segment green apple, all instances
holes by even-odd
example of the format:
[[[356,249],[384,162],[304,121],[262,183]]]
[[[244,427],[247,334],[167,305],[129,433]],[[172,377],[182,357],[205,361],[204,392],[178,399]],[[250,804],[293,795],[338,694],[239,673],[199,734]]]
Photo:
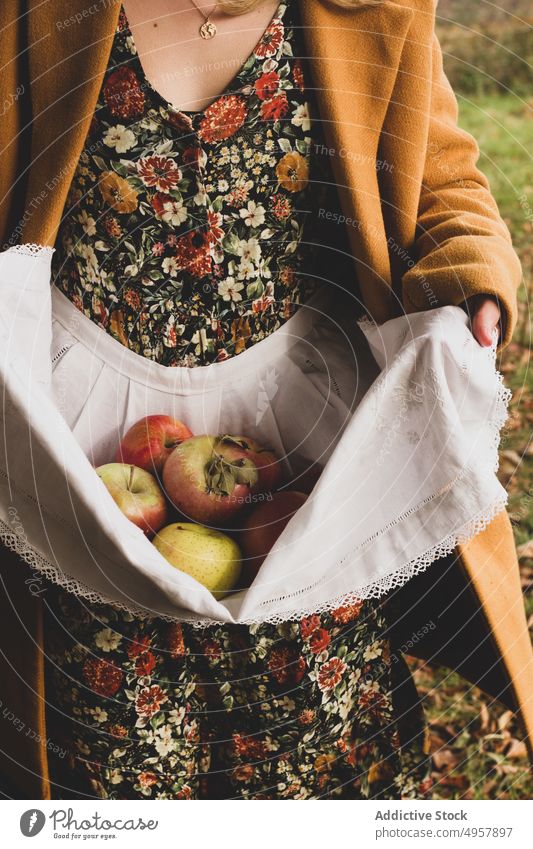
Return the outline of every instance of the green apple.
[[[166,526],[157,533],[152,542],[159,551],[171,565],[188,574],[208,589],[218,600],[235,589],[241,570],[241,553],[239,547],[235,541],[221,532],[199,524],[178,522]]]

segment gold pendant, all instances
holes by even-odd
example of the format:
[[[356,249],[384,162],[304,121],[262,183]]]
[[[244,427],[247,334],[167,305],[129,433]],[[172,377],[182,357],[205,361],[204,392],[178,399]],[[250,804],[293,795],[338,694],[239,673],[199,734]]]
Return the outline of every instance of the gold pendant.
[[[216,25],[208,19],[201,26],[199,31],[202,38],[206,40],[212,39],[217,33]]]

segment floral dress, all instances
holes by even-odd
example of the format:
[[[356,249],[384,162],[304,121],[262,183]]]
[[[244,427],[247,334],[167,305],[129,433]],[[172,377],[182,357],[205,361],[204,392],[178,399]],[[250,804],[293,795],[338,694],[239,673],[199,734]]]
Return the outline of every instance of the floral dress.
[[[312,121],[312,106],[304,78],[302,51],[295,49],[294,4],[281,4],[265,33],[226,91],[201,113],[179,110],[160,96],[145,77],[124,12],[120,16],[109,64],[89,133],[71,187],[58,239],[54,265],[56,285],[91,319],[137,353],[171,367],[203,365],[235,355],[277,329],[316,288],[318,274],[310,275],[319,245],[323,242],[324,221],[319,212],[338,205],[318,121]],[[341,269],[349,252],[337,250],[334,263]]]
[[[226,799],[423,798],[429,791],[426,730],[416,692],[403,658],[390,652],[383,613],[375,602],[363,602],[283,624],[196,627],[153,619],[141,620],[106,605],[90,605],[52,588],[48,596],[47,651],[49,673],[48,734],[60,753],[51,760],[54,798],[85,798]]]
[[[55,252],[56,284],[93,321],[137,353],[169,366],[197,366],[234,356],[276,330],[312,292],[324,269],[343,276],[341,257],[350,256],[341,234],[318,227],[320,208],[335,209],[338,201],[327,158],[321,157],[320,125],[304,78],[303,47],[295,2],[281,4],[265,33],[227,90],[202,112],[186,114],[163,100],[145,78],[123,10],[93,122],[72,186]],[[372,600],[280,624],[194,626],[140,618],[106,604],[89,604],[51,585],[46,595],[47,732],[59,754],[49,753],[54,798],[154,799],[214,799],[422,798],[430,792],[426,727],[415,687],[402,656],[391,651],[382,604]],[[330,250],[340,259],[332,270]]]

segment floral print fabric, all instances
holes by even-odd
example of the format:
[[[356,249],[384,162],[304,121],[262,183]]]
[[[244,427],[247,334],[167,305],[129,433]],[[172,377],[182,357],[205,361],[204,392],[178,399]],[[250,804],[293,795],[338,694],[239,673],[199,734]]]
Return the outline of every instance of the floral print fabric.
[[[333,185],[328,161],[317,154],[321,140],[320,123],[311,117],[314,110],[304,77],[302,35],[294,20],[297,5],[281,3],[269,27],[227,90],[201,113],[177,109],[158,94],[145,77],[125,15],[122,11],[91,128],[72,183],[54,257],[56,285],[91,319],[135,352],[167,366],[201,366],[233,356],[277,329],[316,288],[313,242],[317,243],[317,207]]]
[[[195,627],[152,620],[142,621],[105,605],[86,607],[82,601],[52,588],[49,595],[48,652],[49,734],[71,754],[53,765],[54,799],[93,796],[106,799],[150,798],[159,799],[234,798],[246,799],[423,798],[430,790],[423,718],[414,687],[401,657],[391,657],[383,617],[375,602],[365,602],[280,625]]]

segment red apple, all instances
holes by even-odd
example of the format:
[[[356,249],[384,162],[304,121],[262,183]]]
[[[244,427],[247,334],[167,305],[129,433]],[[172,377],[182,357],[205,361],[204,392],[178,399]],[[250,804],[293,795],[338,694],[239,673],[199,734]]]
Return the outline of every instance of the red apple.
[[[165,415],[152,415],[143,418],[134,424],[126,433],[117,451],[115,458],[117,462],[132,464],[147,471],[155,471],[160,473],[166,460],[175,447],[193,435],[187,426],[180,421]]]
[[[200,435],[191,437],[174,449],[163,468],[163,484],[168,497],[177,509],[187,518],[205,524],[228,524],[251,503],[251,494],[258,481],[258,469],[243,449],[225,436]]]
[[[155,477],[147,471],[132,465],[117,463],[110,463],[98,467],[96,471],[117,504],[126,517],[136,525],[149,537],[153,536],[165,523],[167,519],[167,507],[164,495]]]
[[[276,541],[292,517],[307,499],[307,494],[297,491],[284,491],[273,493],[269,499],[257,505],[246,519],[239,535],[239,542],[243,557],[243,575],[246,579],[245,585],[249,585],[255,578],[262,564]]]
[[[309,465],[301,471],[294,474],[290,480],[286,480],[285,483],[286,487],[294,486],[298,491],[303,492],[309,495],[319,479],[324,469],[316,463]]]
[[[272,449],[263,446],[255,440],[245,436],[232,436],[225,437],[232,441],[244,451],[246,456],[250,458],[258,468],[259,476],[258,483],[253,489],[254,492],[266,492],[273,491],[278,488],[282,481],[282,474],[280,462]]]

